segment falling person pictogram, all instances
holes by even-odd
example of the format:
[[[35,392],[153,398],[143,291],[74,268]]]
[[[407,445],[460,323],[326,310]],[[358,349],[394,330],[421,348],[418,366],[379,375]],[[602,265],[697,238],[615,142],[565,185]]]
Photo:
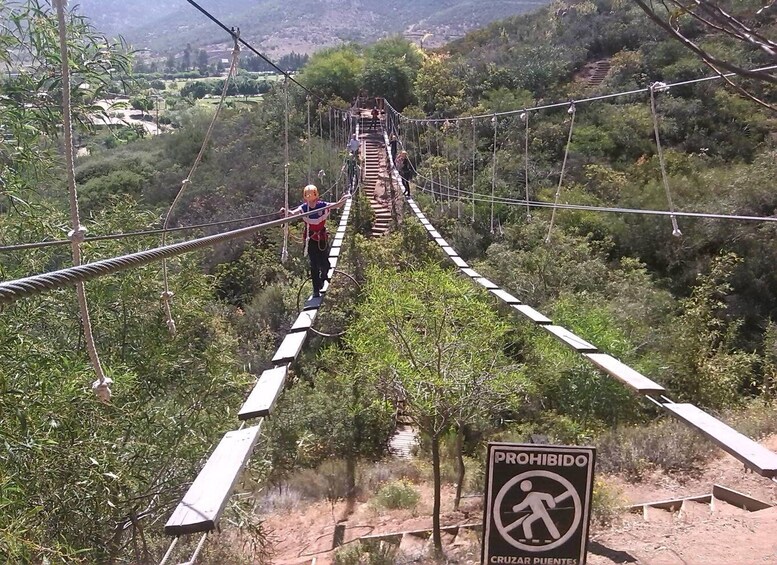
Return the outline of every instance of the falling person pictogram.
[[[548,510],[556,507],[558,503],[571,496],[571,491],[567,490],[563,493],[555,497],[548,493],[539,491],[531,492],[533,485],[530,480],[523,480],[520,485],[522,491],[528,493],[522,502],[513,506],[512,511],[519,512],[526,509],[530,509],[531,513],[520,517],[514,523],[507,525],[504,529],[505,533],[509,532],[523,524],[523,532],[526,539],[533,539],[533,524],[538,521],[541,520],[554,540],[560,539],[561,535],[550,515]]]

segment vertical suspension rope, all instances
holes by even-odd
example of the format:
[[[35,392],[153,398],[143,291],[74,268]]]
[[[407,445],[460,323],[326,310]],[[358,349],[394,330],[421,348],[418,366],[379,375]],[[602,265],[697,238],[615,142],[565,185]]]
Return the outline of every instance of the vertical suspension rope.
[[[311,113],[310,106],[311,98],[309,94],[306,98],[307,114],[307,131],[308,153],[308,160],[307,183],[311,185],[312,179],[312,146],[311,123]]]
[[[567,142],[557,189],[555,196],[554,206],[552,210],[551,219],[547,235],[545,239],[545,243],[549,243],[551,238],[551,234],[554,224],[555,216],[560,195],[562,185],[564,178],[571,142],[576,112],[575,105],[572,101],[567,113],[571,115],[570,127],[569,129]]]
[[[461,219],[461,155],[462,143],[460,127],[460,120],[456,120],[455,124],[456,132],[457,160],[457,191],[456,195],[457,203],[457,219]]]
[[[531,222],[531,211],[529,201],[529,114],[525,110],[520,116],[525,123],[525,167],[524,171],[525,183],[526,216],[527,222]]]
[[[81,225],[74,169],[74,151],[72,133],[72,119],[71,112],[69,58],[65,12],[67,0],[55,0],[59,35],[62,81],[62,92],[64,148],[71,220],[73,228],[68,235],[70,240],[74,266],[81,266],[81,253],[80,244],[84,239],[87,229]],[[105,376],[98,354],[92,330],[89,308],[84,283],[76,283],[76,292],[88,356],[98,379],[92,383],[92,389],[101,401],[106,402],[110,401],[112,379]]]
[[[224,83],[219,103],[207,130],[201,147],[187,176],[182,182],[181,186],[166,215],[161,238],[162,247],[166,244],[167,229],[169,228],[174,210],[186,189],[191,183],[191,179],[204,155],[215,124],[222,108],[227,94],[230,81],[236,73],[237,69],[240,51],[240,46],[239,42],[240,32],[239,28],[232,28],[232,36],[234,43],[231,65]],[[171,304],[174,293],[170,291],[167,262],[165,258],[162,263],[164,289],[160,297],[164,309],[168,331],[173,337],[176,333],[176,326],[172,314]]]
[[[474,118],[472,120],[472,134],[473,144],[472,167],[472,223],[474,226],[476,219],[475,212],[475,198],[476,162],[477,144],[476,133],[476,122]]]
[[[285,106],[284,117],[284,216],[288,218],[289,212],[289,169],[290,165],[289,160],[289,108],[288,85],[288,78],[284,77],[284,102]],[[282,264],[286,262],[288,258],[289,225],[287,221],[283,228],[283,241],[281,255]]]
[[[672,235],[676,237],[681,237],[682,233],[679,228],[678,223],[674,214],[674,207],[669,184],[662,147],[660,140],[658,115],[657,112],[654,94],[656,90],[660,90],[666,86],[663,83],[657,82],[651,84],[649,88],[651,107],[651,111],[654,129],[654,133],[659,161],[663,184],[665,191],[670,211],[670,217],[673,229]]]
[[[491,235],[495,233],[494,218],[495,205],[494,201],[495,195],[496,171],[497,149],[497,136],[498,120],[496,115],[494,115],[491,120],[494,127],[493,154],[492,161],[492,171],[491,194],[490,226]]]

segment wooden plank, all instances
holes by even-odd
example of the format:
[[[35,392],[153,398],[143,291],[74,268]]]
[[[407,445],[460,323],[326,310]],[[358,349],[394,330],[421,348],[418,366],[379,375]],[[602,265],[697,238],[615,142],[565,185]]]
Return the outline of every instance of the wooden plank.
[[[446,247],[442,247],[442,249],[449,257],[458,256],[458,254],[454,249],[449,246],[444,246]]]
[[[339,257],[330,257],[329,259],[330,269],[334,269],[336,267],[339,260]],[[330,277],[331,279],[331,274]]]
[[[698,430],[706,437],[759,474],[766,477],[777,477],[777,454],[767,449],[694,405],[685,403],[666,403],[661,405],[676,417]]]
[[[451,259],[457,267],[462,268],[467,268],[469,264],[465,262],[461,257],[457,256],[452,256]]]
[[[520,300],[516,298],[516,297],[505,291],[497,288],[498,289],[490,289],[490,292],[499,298],[506,303],[512,305],[516,304],[520,304]]]
[[[446,240],[441,237],[435,237],[434,239],[437,244],[442,247],[446,247],[447,245],[449,248],[449,245]]]
[[[437,238],[441,237],[441,236],[437,230],[432,227],[430,227],[429,232],[432,237],[436,239]]]
[[[712,496],[727,503],[752,512],[772,508],[771,504],[765,502],[721,485],[715,484],[713,486]]]
[[[519,304],[521,305],[513,305],[513,308],[533,322],[537,324],[543,325],[548,324],[552,324],[551,320],[533,308],[527,305]]]
[[[288,365],[285,365],[266,370],[262,373],[255,386],[238,413],[239,420],[246,420],[265,416],[269,415],[276,401],[284,387],[288,372]]]
[[[294,361],[299,354],[304,344],[307,334],[306,332],[296,332],[287,334],[275,354],[272,360],[273,364],[288,363]]]
[[[483,286],[489,290],[496,289],[500,288],[497,285],[485,277],[480,276],[476,278],[474,278],[474,281]]]
[[[579,353],[597,353],[599,348],[587,342],[575,334],[560,326],[554,325],[547,325],[542,327],[553,335],[563,343],[574,349]]]
[[[469,268],[462,268],[462,273],[474,279],[481,278],[481,276],[478,272],[473,269]]]
[[[241,471],[245,465],[259,437],[260,425],[239,430],[227,432],[209,458],[165,525],[165,534],[173,536],[177,536],[199,532],[207,532],[215,529]]]
[[[312,309],[308,310],[303,310],[298,316],[296,320],[292,326],[289,332],[307,331],[313,324],[317,316],[318,309]]]
[[[330,252],[329,256],[330,258],[339,257],[342,248],[340,247],[334,247],[330,249]]]
[[[666,392],[665,388],[649,379],[622,362],[607,354],[597,353],[583,355],[604,372],[605,372],[641,394],[661,394]]]

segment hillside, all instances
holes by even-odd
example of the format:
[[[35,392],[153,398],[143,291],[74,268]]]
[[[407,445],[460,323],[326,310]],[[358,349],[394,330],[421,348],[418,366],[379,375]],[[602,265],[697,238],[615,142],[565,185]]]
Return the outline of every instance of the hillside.
[[[440,45],[471,30],[498,19],[527,12],[546,4],[547,0],[499,0],[483,3],[472,0],[438,0],[381,2],[377,0],[348,0],[344,2],[329,0],[302,0],[285,4],[274,0],[211,0],[199,4],[229,26],[235,25],[241,28],[242,37],[256,46],[274,55],[281,55],[291,52],[311,52],[321,47],[352,41],[367,43],[391,34],[404,33],[417,39],[429,34],[428,46]],[[80,0],[79,12],[90,18],[98,29],[112,35],[122,35],[138,48],[148,48],[155,52],[179,51],[189,42],[194,48],[224,42],[225,36],[212,22],[183,0],[141,0],[129,3],[118,0]]]

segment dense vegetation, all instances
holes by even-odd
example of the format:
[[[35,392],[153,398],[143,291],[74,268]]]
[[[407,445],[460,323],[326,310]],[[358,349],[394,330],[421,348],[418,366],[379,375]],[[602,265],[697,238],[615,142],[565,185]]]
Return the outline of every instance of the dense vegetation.
[[[141,562],[161,556],[159,527],[223,431],[236,427],[234,412],[267,362],[298,307],[306,277],[304,260],[295,246],[287,263],[280,263],[281,231],[275,230],[173,261],[174,310],[179,333],[170,338],[158,302],[162,279],[155,265],[88,283],[98,347],[115,385],[111,404],[96,403],[72,290],[54,292],[5,307],[0,325],[0,514],[0,561]],[[489,296],[447,270],[448,263],[413,220],[380,241],[351,236],[341,264],[358,283],[335,280],[320,325],[337,339],[315,338],[301,359],[253,460],[244,488],[266,483],[281,488],[298,472],[343,459],[342,497],[355,498],[357,466],[385,457],[399,401],[416,420],[433,463],[437,487],[449,443],[460,486],[467,456],[480,457],[485,440],[543,433],[558,441],[616,444],[610,429],[655,421],[655,411],[534,328],[496,309]],[[490,116],[471,125],[400,126],[399,133],[417,168],[417,200],[454,247],[479,270],[548,316],[669,388],[673,396],[720,412],[777,394],[777,287],[772,224],[682,218],[683,238],[674,238],[667,218],[560,210],[549,242],[549,211],[497,203],[492,232],[488,202],[460,202],[448,197],[447,186],[506,197],[523,196],[525,122],[514,115],[498,118],[496,141]],[[341,108],[361,90],[384,96],[407,115],[449,118],[514,109],[708,75],[693,55],[665,38],[627,3],[603,0],[561,4],[478,31],[440,53],[425,53],[398,37],[363,48],[351,45],[315,54],[299,78]],[[774,115],[712,82],[674,89],[657,97],[672,196],[679,209],[771,216],[777,207],[773,184],[777,168]],[[6,243],[61,238],[69,230],[58,127],[55,21],[33,0],[16,17],[37,23],[33,42],[25,25],[3,35],[4,60],[13,66],[20,45],[34,45],[33,64],[0,85],[1,239]],[[177,129],[169,135],[129,140],[109,133],[79,132],[90,153],[75,168],[84,220],[92,235],[156,227],[199,152],[211,115],[207,109],[182,105],[173,111]],[[174,216],[178,225],[271,214],[284,203],[284,85],[274,82],[259,105],[225,109],[216,123],[211,144]],[[615,207],[664,209],[666,204],[646,96],[638,95],[578,107],[562,194],[570,202]],[[294,192],[323,169],[327,189],[338,176],[345,129],[325,105],[309,104],[301,91],[289,89],[290,184]],[[530,114],[529,183],[531,199],[554,199],[571,115],[563,108]],[[120,46],[110,45],[76,20],[70,32],[80,90],[74,110],[83,122],[114,68],[130,68]],[[0,267],[6,280],[69,265],[65,247],[2,253]],[[158,238],[147,237],[84,245],[88,261],[158,245]],[[750,66],[764,63],[763,54],[720,41],[714,50]],[[260,544],[263,534],[251,509],[236,502],[230,511]],[[612,66],[602,85],[588,86],[584,65],[606,57]],[[353,220],[365,232],[368,206],[359,200]],[[761,97],[774,99],[774,92],[761,84],[747,85]],[[446,188],[444,196],[422,194],[422,187]],[[310,107],[312,139],[306,134]]]

